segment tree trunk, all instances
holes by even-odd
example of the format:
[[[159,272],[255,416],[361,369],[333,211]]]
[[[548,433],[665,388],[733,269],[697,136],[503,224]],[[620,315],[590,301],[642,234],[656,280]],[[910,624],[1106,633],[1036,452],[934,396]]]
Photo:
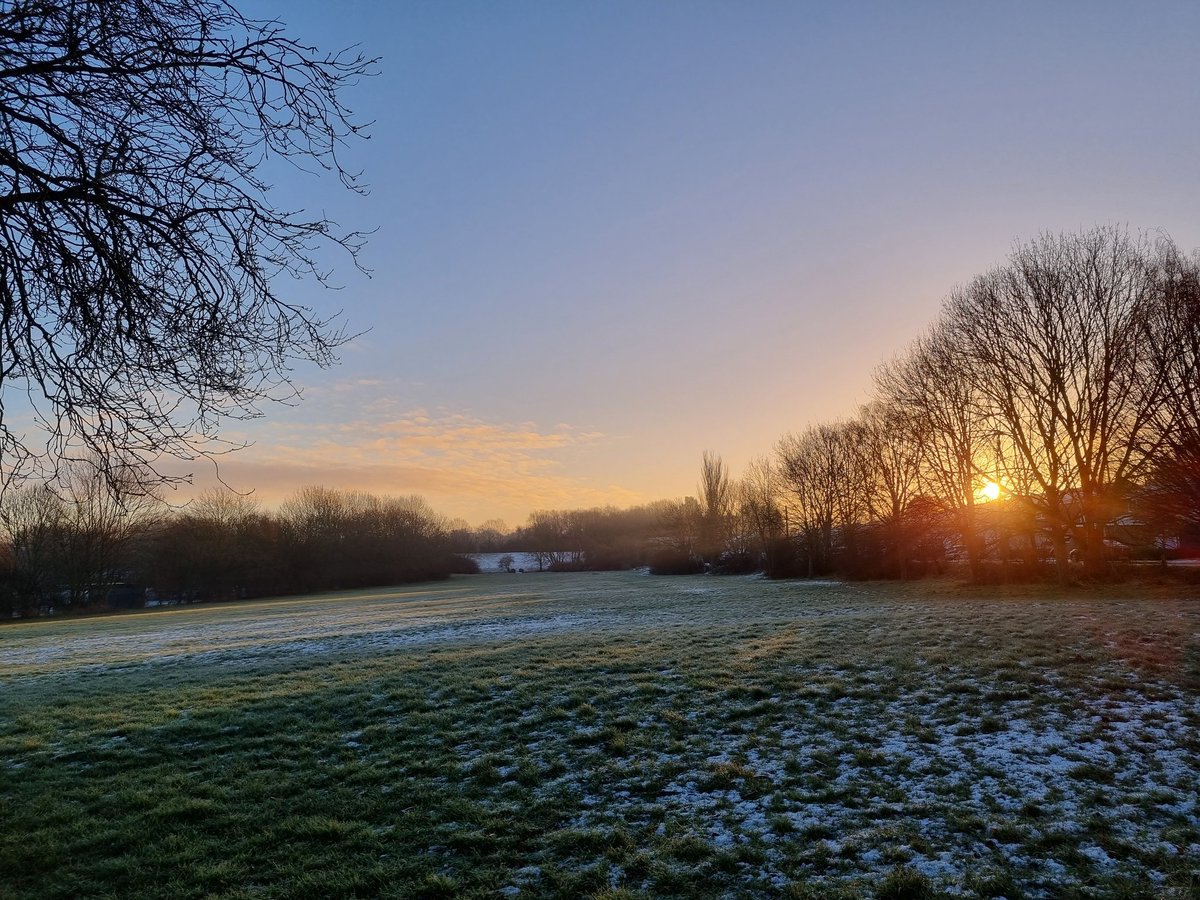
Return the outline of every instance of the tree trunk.
[[[1052,538],[1059,584],[1065,587],[1070,583],[1070,574],[1065,531],[1062,527],[1055,526],[1052,531]]]
[[[1108,564],[1104,539],[1104,523],[1089,517],[1081,530],[1083,536],[1085,569],[1089,577],[1096,578],[1104,578],[1108,571]]]
[[[981,577],[982,554],[981,539],[975,521],[975,508],[969,503],[963,510],[960,527],[960,532],[964,548],[966,552],[970,575],[973,582],[979,582]]]

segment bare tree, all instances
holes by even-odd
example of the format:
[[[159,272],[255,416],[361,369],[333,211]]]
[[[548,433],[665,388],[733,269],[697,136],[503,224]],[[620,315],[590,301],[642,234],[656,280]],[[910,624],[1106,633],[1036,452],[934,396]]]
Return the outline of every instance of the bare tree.
[[[1176,451],[1192,447],[1200,440],[1200,252],[1188,257],[1166,239],[1159,241],[1155,263],[1156,299],[1146,323],[1153,351],[1143,372],[1153,387],[1155,377],[1161,373],[1164,380],[1164,402],[1157,408],[1156,431],[1169,450]]]
[[[978,579],[983,550],[976,515],[977,495],[996,466],[988,451],[994,443],[992,426],[981,405],[981,397],[970,376],[968,362],[943,329],[935,328],[913,344],[905,353],[875,371],[876,390],[883,402],[903,409],[907,418],[922,428],[920,480],[921,492],[932,498],[952,516],[966,552],[971,575]]]
[[[449,548],[448,520],[438,514],[418,495],[396,497],[310,486],[302,489],[280,506],[281,534],[284,556],[282,563],[299,589],[360,587],[409,581],[446,574],[442,563]]]
[[[755,537],[769,574],[776,572],[776,551],[778,542],[783,534],[784,521],[781,506],[781,483],[776,467],[770,458],[761,457],[752,460],[738,483],[739,511],[742,520]]]
[[[861,569],[863,565],[861,539],[863,528],[870,520],[875,461],[871,456],[864,424],[860,419],[851,419],[837,424],[834,433],[836,457],[834,506],[839,538],[838,550],[841,568],[849,572]]]
[[[510,533],[510,529],[503,519],[493,518],[486,521],[475,530],[474,537],[477,547],[477,552],[492,552],[500,548],[501,543]]]
[[[67,515],[65,504],[61,496],[46,485],[28,485],[5,493],[0,500],[0,524],[3,528],[5,540],[10,549],[17,605],[35,613],[40,607],[51,603],[59,580]]]
[[[168,577],[164,583],[180,593],[219,599],[233,599],[246,590],[270,563],[270,552],[263,546],[261,524],[263,516],[259,503],[250,497],[227,490],[208,490],[191,504],[175,521],[164,524],[154,544],[161,562],[159,572]]]
[[[161,505],[158,498],[137,488],[142,482],[140,473],[131,469],[126,476],[128,487],[121,482],[121,471],[82,461],[74,462],[62,481],[68,515],[68,529],[66,582],[73,604],[104,603],[110,583],[124,580],[133,542],[153,523]]]
[[[1139,497],[1141,510],[1163,535],[1200,537],[1200,252],[1187,257],[1169,241],[1161,240],[1156,260],[1157,299],[1148,322],[1155,350],[1145,377],[1152,381],[1160,372],[1165,380],[1165,399],[1156,412],[1155,430],[1162,449],[1153,454],[1149,473]]]
[[[698,496],[702,509],[700,552],[707,562],[715,562],[724,548],[733,507],[733,493],[728,468],[719,454],[706,450],[702,453],[701,478],[698,487]]]
[[[978,278],[948,300],[942,325],[968,358],[973,383],[1015,455],[1006,461],[1013,481],[1029,478],[1037,487],[1025,498],[1047,517],[1062,577],[1066,579],[1066,538],[1072,531],[1082,546],[1090,572],[1105,569],[1103,529],[1121,487],[1142,473],[1157,444],[1154,420],[1163,398],[1164,378],[1150,365],[1157,336],[1145,325],[1156,291],[1152,248],[1145,237],[1133,237],[1117,228],[1099,228],[1080,234],[1042,237],[1016,248],[1008,265]]]
[[[889,549],[894,557],[895,572],[902,578],[908,578],[908,566],[912,548],[907,519],[914,500],[919,496],[919,478],[927,423],[901,405],[876,402],[863,408],[858,418],[859,456],[865,463],[869,477],[862,482],[869,518],[883,526],[887,533]]]
[[[776,450],[780,475],[792,498],[788,508],[801,532],[806,553],[807,573],[810,577],[833,564],[835,521],[839,505],[838,498],[844,488],[845,464],[842,434],[843,426],[835,424],[822,424],[810,427],[799,435],[786,435],[779,441]]]
[[[343,569],[342,548],[346,540],[348,514],[345,497],[342,492],[322,486],[305,486],[297,491],[279,506],[279,515],[286,567],[292,574],[295,590],[313,590],[330,578],[339,586],[339,574]]]
[[[1170,452],[1156,459],[1138,493],[1136,507],[1141,516],[1153,526],[1159,539],[1185,538],[1190,543],[1200,542],[1200,434],[1193,431],[1174,440]],[[1164,540],[1163,549],[1167,546]]]
[[[256,416],[265,401],[295,397],[289,367],[299,359],[329,365],[344,332],[278,293],[277,274],[328,283],[322,247],[341,247],[355,260],[363,236],[342,232],[324,215],[279,209],[272,203],[267,169],[279,161],[331,171],[351,190],[361,190],[356,174],[343,167],[339,152],[361,128],[339,96],[375,63],[354,50],[326,54],[286,36],[279,22],[250,20],[224,0],[9,0],[0,6],[0,284],[0,471],[7,475],[50,470],[69,457],[96,459],[111,488],[143,489],[160,480],[163,457],[190,460],[228,448],[218,438],[218,425],[227,418]]]
[[[662,533],[661,542],[666,548],[685,562],[692,562],[699,554],[704,513],[696,498],[688,496],[678,500],[661,501],[652,508],[658,517]]]
[[[158,501],[150,495],[120,489],[112,491],[97,466],[78,461],[62,471],[57,482],[27,486],[7,493],[0,505],[0,521],[13,548],[21,590],[32,604],[41,604],[58,599],[75,608],[104,603],[111,585],[124,579],[123,569],[131,562],[130,552],[133,541],[151,525]]]
[[[539,569],[573,567],[580,565],[584,558],[583,539],[578,512],[559,510],[535,510],[530,516],[524,534],[529,544],[527,551],[536,559]]]

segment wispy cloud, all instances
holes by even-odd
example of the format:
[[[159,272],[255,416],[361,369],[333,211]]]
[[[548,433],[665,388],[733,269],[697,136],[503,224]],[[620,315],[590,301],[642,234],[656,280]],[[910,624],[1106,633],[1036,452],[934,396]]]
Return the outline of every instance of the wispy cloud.
[[[276,502],[303,484],[316,484],[394,494],[423,493],[440,511],[476,522],[499,515],[516,525],[534,508],[635,503],[645,498],[620,486],[596,485],[567,470],[563,457],[599,448],[607,438],[597,431],[562,423],[546,428],[532,422],[513,423],[488,420],[468,412],[417,407],[398,412],[387,398],[371,396],[374,385],[359,384],[356,390],[329,389],[317,402],[330,404],[327,421],[304,423],[266,422],[253,435],[253,446],[221,460],[221,477],[238,489],[251,489],[268,504]]]

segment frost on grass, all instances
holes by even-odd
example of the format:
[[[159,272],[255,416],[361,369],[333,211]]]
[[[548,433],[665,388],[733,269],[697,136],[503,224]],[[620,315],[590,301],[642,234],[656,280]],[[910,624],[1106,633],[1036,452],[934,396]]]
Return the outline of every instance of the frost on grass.
[[[615,774],[604,803],[585,795],[573,827],[586,829],[661,819],[680,823],[713,854],[740,846],[757,847],[757,860],[742,873],[753,881],[778,884],[790,878],[880,879],[902,862],[945,890],[956,892],[968,874],[992,867],[1015,871],[1029,890],[1048,892],[1085,881],[1098,871],[1161,882],[1166,876],[1147,864],[1145,848],[1158,847],[1168,860],[1188,847],[1161,846],[1165,830],[1200,835],[1196,784],[1200,783],[1200,764],[1187,746],[1196,740],[1197,701],[1177,693],[1170,701],[1130,695],[1122,700],[1058,697],[1065,706],[1047,709],[1030,702],[1007,702],[994,715],[959,706],[952,715],[910,696],[885,703],[871,697],[841,698],[822,711],[820,702],[791,703],[777,724],[758,723],[750,730],[729,728],[719,715],[689,736],[678,754],[631,760],[626,778]],[[637,799],[639,785],[663,770],[682,770],[652,796]],[[1108,729],[1102,721],[1116,714],[1122,726]]]
[[[179,758],[242,797],[238,760],[278,761],[289,805],[257,826],[269,832],[278,819],[348,859],[361,850],[369,868],[390,859],[389,885],[480,896],[581,895],[618,888],[650,895],[768,895],[796,884],[870,892],[898,874],[951,894],[1043,896],[1177,891],[1200,879],[1199,607],[1190,601],[925,596],[920,587],[787,583],[731,578],[658,579],[628,575],[458,578],[445,588],[201,610],[4,630],[0,670],[12,716],[44,715],[43,734],[3,731],[5,767],[14,774],[83,765],[94,779],[143,772],[149,760]],[[80,673],[89,673],[91,731],[54,713]],[[103,691],[136,683],[139,698],[166,710],[151,728]],[[159,680],[168,669],[180,684],[212,685],[210,694],[173,695]],[[339,814],[296,824],[291,804]]]
[[[118,666],[206,661],[233,663],[298,655],[369,654],[455,641],[507,641],[555,631],[583,628],[596,623],[594,616],[557,614],[545,616],[508,615],[492,620],[466,619],[450,614],[387,616],[385,611],[373,616],[346,617],[340,612],[305,615],[302,629],[280,621],[223,623],[204,621],[152,629],[78,634],[63,632],[55,643],[16,641],[4,650],[0,674],[72,673],[84,669],[95,671]]]

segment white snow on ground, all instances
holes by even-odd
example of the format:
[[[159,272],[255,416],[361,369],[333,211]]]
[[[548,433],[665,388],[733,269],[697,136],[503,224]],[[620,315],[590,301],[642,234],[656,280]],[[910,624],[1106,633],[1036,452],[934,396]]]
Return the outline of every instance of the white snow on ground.
[[[480,574],[503,574],[504,570],[500,567],[499,562],[503,557],[510,557],[512,561],[512,568],[530,573],[538,571],[538,564],[537,559],[533,554],[522,552],[494,552],[492,553],[477,553],[468,555],[480,566]]]
[[[979,728],[979,720],[960,720],[953,731],[926,720],[935,737],[928,743],[901,730],[911,715],[930,717],[909,697],[885,704],[845,697],[833,704],[844,719],[854,723],[857,745],[877,750],[884,758],[880,771],[858,764],[840,740],[805,723],[775,731],[758,729],[750,734],[714,730],[704,734],[705,757],[668,757],[644,769],[681,768],[685,772],[663,788],[654,804],[720,851],[751,840],[761,843],[767,861],[756,876],[777,884],[788,851],[772,831],[771,817],[785,819],[795,834],[813,828],[840,836],[826,843],[834,856],[859,845],[852,869],[880,879],[896,864],[870,848],[886,841],[883,835],[890,822],[909,821],[936,852],[910,850],[906,864],[953,893],[965,872],[977,870],[982,862],[1011,854],[1002,841],[985,830],[973,835],[948,826],[946,815],[975,816],[982,822],[1019,821],[1022,808],[1033,802],[1043,808],[1035,828],[1080,836],[1076,852],[1097,869],[1112,870],[1120,864],[1101,847],[1081,838],[1094,817],[1104,820],[1115,834],[1134,847],[1156,844],[1164,816],[1200,829],[1200,760],[1183,748],[1194,735],[1186,716],[1200,714],[1200,700],[1177,693],[1172,700],[1150,700],[1138,695],[1102,699],[1069,716],[1053,709],[1044,714],[1029,703],[1010,703],[1007,727],[993,733]],[[813,772],[813,756],[823,751],[838,756],[838,773],[828,784],[846,790],[845,798],[799,802],[773,790],[743,797],[744,784],[725,789],[705,788],[703,772],[741,758],[744,768],[778,786],[784,783],[786,762]],[[647,808],[616,783],[604,802],[587,805],[574,824],[582,828],[646,819]],[[1017,860],[1037,883],[1062,886],[1073,882],[1066,869],[1053,859]],[[1154,790],[1171,801],[1158,803],[1154,816],[1125,800]],[[893,789],[903,798],[899,803],[879,803],[878,790]],[[1082,765],[1113,777],[1097,785]],[[1096,804],[1096,790],[1109,794],[1111,802]],[[1103,725],[1101,713],[1120,721]],[[1159,694],[1173,690],[1157,684]]]
[[[794,842],[825,844],[834,874],[882,877],[897,861],[879,847],[903,851],[904,862],[948,890],[986,861],[1002,858],[1025,871],[1034,897],[1075,877],[1060,861],[1018,853],[1027,843],[995,830],[996,823],[1041,836],[1054,832],[1072,836],[1075,852],[1097,871],[1119,870],[1125,864],[1088,835],[1096,819],[1129,846],[1200,860],[1200,844],[1178,845],[1164,839],[1165,826],[1200,829],[1200,760],[1194,752],[1200,698],[1130,670],[1110,694],[1078,694],[1052,670],[1044,673],[1050,687],[986,710],[951,696],[943,686],[956,683],[979,697],[990,688],[978,671],[929,667],[919,658],[913,663],[928,681],[922,688],[891,696],[882,690],[898,676],[882,667],[868,673],[870,689],[826,700],[772,695],[768,703],[788,710],[783,720],[729,719],[732,701],[677,710],[688,729],[683,750],[623,759],[602,792],[586,780],[590,766],[602,764],[601,750],[568,750],[570,738],[602,731],[603,721],[586,727],[570,722],[528,733],[529,747],[571,763],[567,772],[540,789],[573,793],[579,806],[573,828],[651,823],[658,814],[722,852],[754,844],[766,860],[748,875],[779,886]],[[104,630],[65,623],[52,639],[14,629],[0,636],[0,675],[11,678],[189,661],[228,663],[303,655],[369,655],[457,642],[490,645],[554,634],[685,627],[693,623],[691,607],[564,606],[541,608],[532,594],[496,610],[482,598],[450,594],[421,603],[367,602],[324,610],[314,601],[299,617],[291,607],[228,618],[186,611],[150,614],[153,620],[123,629],[119,618]],[[667,585],[677,596],[720,622],[720,581],[684,580]],[[798,629],[863,616],[837,594],[833,600],[794,611]],[[760,583],[754,588],[780,596],[830,596],[820,585]],[[847,683],[844,670],[813,664],[800,673],[810,682]],[[667,693],[687,690],[688,674],[663,665],[656,684]],[[910,627],[937,627],[919,607],[903,607]],[[501,891],[512,895],[539,876],[534,866]],[[345,746],[368,753],[361,731],[345,734]],[[656,791],[641,790],[656,773],[671,773]],[[462,765],[469,766],[483,753],[463,744]],[[654,714],[640,713],[639,728],[661,728]],[[517,765],[497,766],[501,779],[516,778]],[[857,640],[871,641],[870,630],[854,631]],[[731,627],[751,627],[730,615]]]

